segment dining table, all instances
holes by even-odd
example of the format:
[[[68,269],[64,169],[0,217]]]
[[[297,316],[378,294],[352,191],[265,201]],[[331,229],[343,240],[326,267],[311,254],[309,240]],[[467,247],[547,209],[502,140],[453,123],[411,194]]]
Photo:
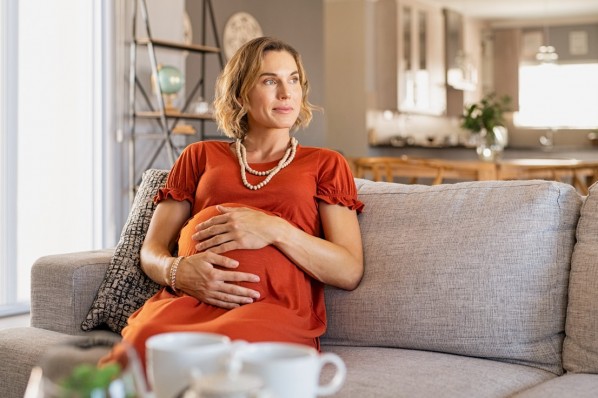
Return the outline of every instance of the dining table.
[[[359,178],[367,178],[377,181],[395,181],[405,177],[409,183],[421,183],[425,180],[433,185],[447,182],[470,181],[542,179],[558,181],[571,184],[583,195],[587,195],[589,186],[598,180],[598,160],[563,159],[553,158],[524,158],[502,159],[492,161],[470,160],[457,160],[437,158],[416,158],[403,155],[396,157],[359,157],[350,159],[355,176]]]

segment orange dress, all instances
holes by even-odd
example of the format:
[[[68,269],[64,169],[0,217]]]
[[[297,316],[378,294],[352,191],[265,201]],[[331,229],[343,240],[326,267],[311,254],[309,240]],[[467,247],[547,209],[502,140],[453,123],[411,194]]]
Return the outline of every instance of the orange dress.
[[[159,202],[169,197],[177,201],[188,200],[192,205],[192,217],[182,229],[179,239],[179,255],[187,256],[195,253],[194,244],[191,238],[196,224],[218,214],[214,205],[245,206],[281,217],[307,233],[316,236],[322,236],[318,207],[320,201],[331,204],[339,204],[361,212],[363,204],[358,201],[353,177],[345,159],[337,152],[325,149],[298,146],[295,158],[290,165],[282,170],[262,189],[255,191],[248,189],[242,184],[238,160],[231,151],[227,142],[212,141],[191,144],[183,152],[171,170],[165,187],[158,192],[155,200]],[[176,295],[168,288],[161,289],[130,317],[122,333],[123,339],[134,345],[145,364],[145,340],[158,333],[177,331],[200,331],[224,334],[235,340],[293,342],[319,348],[319,338],[326,330],[326,312],[324,302],[323,285],[305,273],[275,247],[268,246],[257,250],[236,250],[223,254],[240,261],[236,270],[260,275],[260,283],[241,283],[260,292],[261,297],[252,303],[228,310],[203,303],[185,294]],[[268,170],[277,165],[277,161],[250,165],[257,170]],[[264,179],[247,173],[249,183],[255,184]]]

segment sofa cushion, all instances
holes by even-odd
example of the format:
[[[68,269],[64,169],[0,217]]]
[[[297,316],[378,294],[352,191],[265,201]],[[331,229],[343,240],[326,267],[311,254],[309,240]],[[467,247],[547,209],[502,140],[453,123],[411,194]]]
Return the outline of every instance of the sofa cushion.
[[[563,357],[564,367],[567,371],[583,373],[598,373],[598,184],[594,184],[591,188],[582,208],[577,230],[577,242],[574,249],[570,278],[569,299]]]
[[[23,398],[32,368],[40,363],[46,351],[51,347],[75,339],[75,337],[52,331],[30,327],[19,328],[0,330],[0,353],[2,353],[2,360],[0,360],[0,397],[5,398]]]
[[[338,398],[358,397],[395,398],[403,397],[482,398],[504,398],[549,380],[558,379],[554,374],[535,368],[484,359],[466,357],[443,353],[392,348],[323,346],[321,351],[335,353],[343,359],[347,367],[347,377],[342,389],[333,397]],[[323,380],[330,380],[334,367],[324,367]]]
[[[569,373],[560,377],[554,378],[508,398],[564,398],[568,397],[573,398],[596,398],[598,395],[598,375],[592,374],[575,374]]]
[[[99,290],[85,321],[81,325],[82,329],[86,331],[106,326],[113,331],[119,333],[126,325],[128,317],[136,310],[143,305],[145,301],[159,290],[160,286],[147,277],[140,267],[139,255],[155,206],[153,199],[159,188],[165,184],[168,171],[154,169],[144,172],[142,180],[113,256]]]
[[[365,257],[365,272],[361,284],[352,292],[327,287],[328,330],[323,340],[324,344],[395,347],[427,350],[494,359],[538,367],[558,374],[562,373],[561,354],[564,331],[569,269],[581,199],[579,195],[570,185],[545,181],[494,181],[425,186],[358,181],[358,194],[366,209],[359,217]]]

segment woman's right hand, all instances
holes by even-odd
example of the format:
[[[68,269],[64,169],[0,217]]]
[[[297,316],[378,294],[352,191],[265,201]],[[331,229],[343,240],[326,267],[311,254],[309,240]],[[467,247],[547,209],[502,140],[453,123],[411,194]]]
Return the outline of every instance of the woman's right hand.
[[[205,252],[185,257],[178,265],[176,277],[176,288],[196,298],[202,302],[226,309],[232,309],[244,304],[251,303],[259,297],[259,293],[254,290],[234,284],[240,282],[259,282],[259,276],[252,274],[235,271],[238,262],[230,258],[212,252]],[[176,201],[172,199],[166,199],[157,205],[153,215],[140,253],[141,267],[148,277],[163,286],[168,286],[170,282],[169,270],[173,260],[171,253],[175,247],[183,224],[189,219],[191,209],[189,201]]]
[[[259,276],[248,273],[235,271],[239,264],[236,260],[211,252],[202,252],[184,258],[178,265],[176,280],[176,288],[192,296],[205,303],[226,309],[232,309],[242,305],[252,303],[260,297],[259,292],[236,284],[236,282],[244,282],[255,283],[260,281]],[[214,266],[219,266],[227,269],[220,269]]]

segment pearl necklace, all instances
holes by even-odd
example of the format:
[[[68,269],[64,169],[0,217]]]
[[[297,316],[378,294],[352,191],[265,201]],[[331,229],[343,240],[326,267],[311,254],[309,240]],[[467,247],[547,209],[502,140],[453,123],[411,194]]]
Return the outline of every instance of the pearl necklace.
[[[258,171],[251,168],[247,162],[246,147],[242,144],[241,139],[236,139],[236,152],[240,167],[242,181],[245,187],[252,190],[256,190],[260,189],[269,183],[272,178],[280,171],[291,163],[295,156],[298,142],[293,136],[290,141],[290,147],[285,152],[284,156],[278,163],[276,167],[266,171]],[[266,178],[261,182],[255,185],[249,183],[246,176],[246,172],[258,176],[266,176]]]

